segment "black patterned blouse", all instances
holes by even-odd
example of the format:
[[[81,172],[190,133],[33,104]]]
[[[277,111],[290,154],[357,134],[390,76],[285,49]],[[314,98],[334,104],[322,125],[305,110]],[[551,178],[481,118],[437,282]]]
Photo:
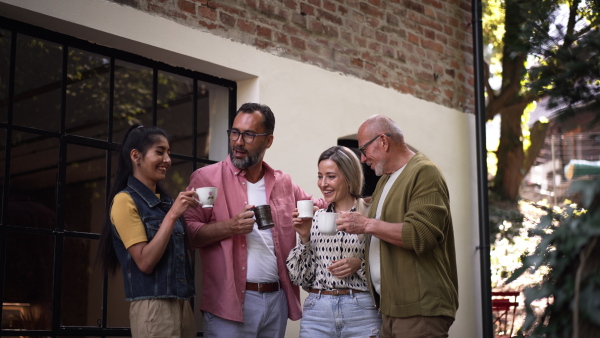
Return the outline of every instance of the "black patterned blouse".
[[[327,209],[319,209],[314,216],[312,222],[310,241],[303,245],[298,238],[298,244],[289,254],[286,262],[290,278],[292,282],[306,290],[311,288],[325,290],[349,288],[364,291],[368,291],[365,273],[364,254],[365,240],[363,235],[350,234],[340,231],[335,235],[324,235],[320,233],[317,218],[318,213],[327,211],[333,213],[333,207],[331,203]],[[334,261],[349,257],[356,257],[362,260],[361,267],[353,274],[342,279],[335,277],[327,268]],[[357,211],[353,207],[351,211]]]

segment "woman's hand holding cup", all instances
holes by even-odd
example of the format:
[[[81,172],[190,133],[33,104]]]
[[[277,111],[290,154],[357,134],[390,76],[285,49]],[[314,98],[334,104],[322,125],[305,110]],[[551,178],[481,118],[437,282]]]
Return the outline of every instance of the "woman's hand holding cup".
[[[300,218],[298,208],[295,208],[292,214],[292,222],[295,230],[298,234],[303,244],[307,243],[310,239],[310,233],[312,225],[312,218]]]

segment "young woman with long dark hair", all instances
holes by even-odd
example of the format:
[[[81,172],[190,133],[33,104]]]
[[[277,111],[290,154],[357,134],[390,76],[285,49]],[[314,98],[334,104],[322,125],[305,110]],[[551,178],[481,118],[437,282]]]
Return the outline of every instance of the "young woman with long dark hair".
[[[167,134],[160,128],[135,125],[129,129],[123,140],[114,181],[111,189],[104,227],[100,242],[98,257],[105,271],[115,272],[120,264],[124,280],[126,300],[130,301],[130,324],[133,337],[196,337],[196,330],[190,300],[195,295],[189,248],[187,244],[187,227],[182,215],[190,207],[198,207],[195,191],[183,191],[173,200],[159,183],[165,179],[167,170],[171,166],[170,148]]]

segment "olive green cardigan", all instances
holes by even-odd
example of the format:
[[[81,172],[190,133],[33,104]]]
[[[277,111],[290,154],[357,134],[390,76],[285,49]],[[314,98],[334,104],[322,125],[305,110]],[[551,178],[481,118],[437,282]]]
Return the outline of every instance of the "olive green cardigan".
[[[375,298],[382,314],[393,317],[428,316],[449,316],[454,318],[458,307],[458,284],[453,229],[449,201],[449,193],[443,176],[435,164],[419,153],[412,157],[390,190],[384,203],[380,220],[392,223],[403,223],[402,234],[404,248],[380,240],[381,284],[381,296]],[[372,204],[369,214],[370,219],[374,217],[384,187],[390,176],[385,174],[379,181],[372,198]],[[367,256],[364,261],[368,262],[370,236],[367,236],[366,252]],[[367,274],[369,286],[373,290],[368,265]]]

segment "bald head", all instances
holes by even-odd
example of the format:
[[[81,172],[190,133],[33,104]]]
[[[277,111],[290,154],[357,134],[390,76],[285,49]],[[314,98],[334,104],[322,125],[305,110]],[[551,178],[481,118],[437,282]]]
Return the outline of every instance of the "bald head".
[[[404,138],[403,133],[396,123],[388,117],[378,114],[370,117],[362,123],[360,127],[358,132],[364,135],[368,138],[374,137],[379,134],[387,133],[391,135],[390,137],[391,141],[399,145],[404,145]]]

